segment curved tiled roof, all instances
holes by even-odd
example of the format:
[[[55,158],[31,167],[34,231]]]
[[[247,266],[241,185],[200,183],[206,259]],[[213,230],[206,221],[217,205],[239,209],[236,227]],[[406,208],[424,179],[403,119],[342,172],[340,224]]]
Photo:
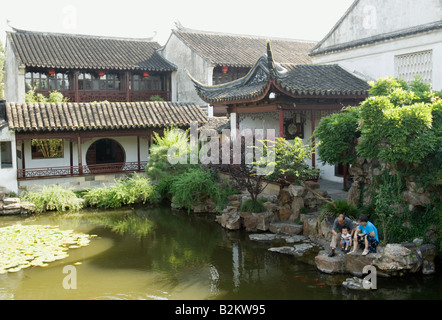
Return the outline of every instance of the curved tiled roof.
[[[182,29],[184,30],[172,30],[173,33],[190,47],[212,63],[215,66],[244,67],[252,67],[262,54],[262,48],[264,48],[269,38],[254,36],[227,34],[223,34],[194,30]],[[316,42],[299,40],[283,39],[270,39],[272,43],[276,62],[288,67],[299,64],[306,64],[311,63],[311,58],[309,54]]]
[[[200,83],[191,77],[193,81],[198,94],[205,102],[216,104],[221,104],[238,103],[242,101],[248,101],[265,96],[272,84],[278,87],[282,91],[289,95],[296,96],[304,95],[317,96],[344,96],[348,95],[366,97],[369,92],[369,87],[368,83],[358,78],[337,65],[298,65],[288,70],[275,63],[272,50],[268,42],[268,54],[262,56],[246,76],[237,80],[217,86],[208,86]]]
[[[18,132],[43,132],[93,130],[136,129],[175,126],[186,126],[193,122],[200,124],[206,124],[208,120],[206,115],[199,106],[189,103],[166,102],[108,103],[81,104],[63,103],[34,103],[24,104],[6,103],[6,111],[9,129]]]
[[[97,70],[101,69],[124,70],[174,71],[177,67],[162,57],[157,51],[160,47],[159,43],[140,39],[129,39],[82,35],[35,32],[16,30],[16,32],[7,32],[7,36],[12,46],[19,63],[27,67],[73,69],[90,69]]]

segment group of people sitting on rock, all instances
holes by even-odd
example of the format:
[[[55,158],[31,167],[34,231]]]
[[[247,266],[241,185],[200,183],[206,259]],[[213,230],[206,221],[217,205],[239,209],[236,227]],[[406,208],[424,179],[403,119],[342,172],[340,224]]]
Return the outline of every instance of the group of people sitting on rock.
[[[361,215],[358,220],[358,225],[355,224],[350,218],[346,217],[341,213],[335,220],[332,229],[331,251],[328,257],[332,257],[335,255],[335,251],[337,247],[338,241],[340,241],[341,249],[344,253],[350,254],[357,251],[358,247],[363,250],[362,255],[364,256],[370,253],[376,253],[376,249],[379,243],[378,232],[376,227],[368,219],[366,215]]]

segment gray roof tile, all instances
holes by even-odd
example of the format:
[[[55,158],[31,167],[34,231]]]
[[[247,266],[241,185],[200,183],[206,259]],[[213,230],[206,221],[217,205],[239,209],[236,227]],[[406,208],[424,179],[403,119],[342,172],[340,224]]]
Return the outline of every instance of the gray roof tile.
[[[187,126],[193,121],[198,122],[199,125],[208,123],[208,118],[199,106],[191,103],[165,102],[134,102],[132,103],[97,103],[93,104],[85,103],[81,104],[61,103],[32,103],[26,104],[6,103],[6,111],[9,129],[18,132],[44,132],[90,130],[129,129],[139,129],[157,127],[182,126]]]
[[[23,65],[29,67],[73,69],[90,69],[97,70],[101,69],[122,70],[175,71],[177,67],[165,59],[156,51],[161,47],[157,42],[138,39],[128,39],[81,35],[49,33],[25,31],[16,30],[16,32],[7,32],[7,37],[9,38],[18,60]]]
[[[190,47],[208,60],[215,66],[244,67],[252,67],[262,54],[263,49],[269,39],[264,37],[240,35],[222,34],[184,29],[185,30],[172,30],[173,33]],[[270,39],[272,43],[276,62],[288,67],[300,64],[307,64],[312,62],[309,54],[316,42],[308,41],[284,39],[274,39]]]

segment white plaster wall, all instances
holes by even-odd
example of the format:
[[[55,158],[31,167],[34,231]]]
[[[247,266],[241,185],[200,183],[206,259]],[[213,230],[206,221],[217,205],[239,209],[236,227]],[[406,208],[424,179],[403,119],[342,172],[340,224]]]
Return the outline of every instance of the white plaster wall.
[[[7,102],[25,103],[25,70],[24,66],[20,66],[17,60],[13,51],[10,43],[9,38],[7,38],[5,47],[6,49],[5,74],[5,97]]]
[[[161,52],[165,58],[176,65],[178,69],[175,75],[172,79],[175,83],[176,88],[174,98],[179,102],[191,102],[204,106],[208,104],[200,99],[191,80],[187,74],[187,72],[198,81],[204,84],[212,85],[213,68],[209,62],[186,45],[175,35],[172,33],[166,44]]]
[[[16,176],[17,170],[16,143],[15,134],[5,127],[0,131],[0,141],[11,141],[12,159],[12,168],[6,168],[4,169],[0,168],[0,187],[4,187],[13,192],[18,193],[17,175]]]
[[[442,90],[442,31],[431,32],[408,37],[374,44],[329,54],[314,56],[312,58],[314,64],[338,64],[350,72],[358,76],[361,76],[367,80],[375,80],[382,77],[395,76],[395,56],[410,53],[429,50],[433,50],[433,58],[432,56],[433,65],[432,86],[433,90]]]
[[[320,47],[325,47],[345,43],[375,36],[396,31],[434,22],[440,21],[442,14],[442,1],[438,0],[412,0],[408,1],[402,0],[361,0],[345,18],[333,33],[324,42]]]

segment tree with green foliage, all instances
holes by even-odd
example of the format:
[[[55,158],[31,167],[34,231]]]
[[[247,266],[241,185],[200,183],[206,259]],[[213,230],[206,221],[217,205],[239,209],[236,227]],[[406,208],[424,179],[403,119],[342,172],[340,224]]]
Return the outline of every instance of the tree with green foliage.
[[[154,132],[154,143],[150,148],[150,155],[148,164],[146,168],[146,174],[153,180],[162,180],[171,175],[176,175],[185,171],[186,171],[189,165],[180,163],[173,164],[169,161],[168,156],[169,151],[174,147],[176,159],[179,159],[180,156],[184,156],[187,164],[189,152],[189,130],[186,131],[178,130],[174,127],[164,129],[163,135]]]
[[[413,181],[433,195],[433,209],[424,211],[429,215],[433,214],[436,219],[442,219],[440,212],[442,195],[442,93],[432,91],[430,85],[425,83],[418,77],[409,83],[388,76],[371,83],[370,96],[358,107],[346,108],[341,112],[322,119],[314,134],[319,140],[319,155],[321,160],[332,165],[340,162],[353,164],[357,158],[368,159],[376,159],[382,174],[375,176],[373,183],[373,211],[381,226],[385,239],[398,217],[407,214],[408,206],[404,206],[402,194],[408,181]],[[391,239],[397,238],[397,235],[390,235]]]
[[[33,89],[28,90],[25,95],[25,102],[28,103],[37,103],[41,102],[46,103],[59,103],[68,102],[70,98],[64,97],[62,93],[56,90],[52,91],[49,93],[49,97],[47,99],[43,94],[39,93],[36,93],[36,88],[31,88]]]
[[[397,170],[414,170],[416,164],[433,163],[432,167],[434,176],[432,183],[440,184],[442,177],[442,101],[439,93],[431,91],[431,87],[417,78],[409,84],[397,79],[389,77],[371,83],[370,96],[358,107],[347,108],[341,112],[322,119],[314,134],[320,140],[318,150],[320,159],[326,163],[333,165],[337,163],[354,163],[357,157],[368,159],[377,159],[382,162]]]

